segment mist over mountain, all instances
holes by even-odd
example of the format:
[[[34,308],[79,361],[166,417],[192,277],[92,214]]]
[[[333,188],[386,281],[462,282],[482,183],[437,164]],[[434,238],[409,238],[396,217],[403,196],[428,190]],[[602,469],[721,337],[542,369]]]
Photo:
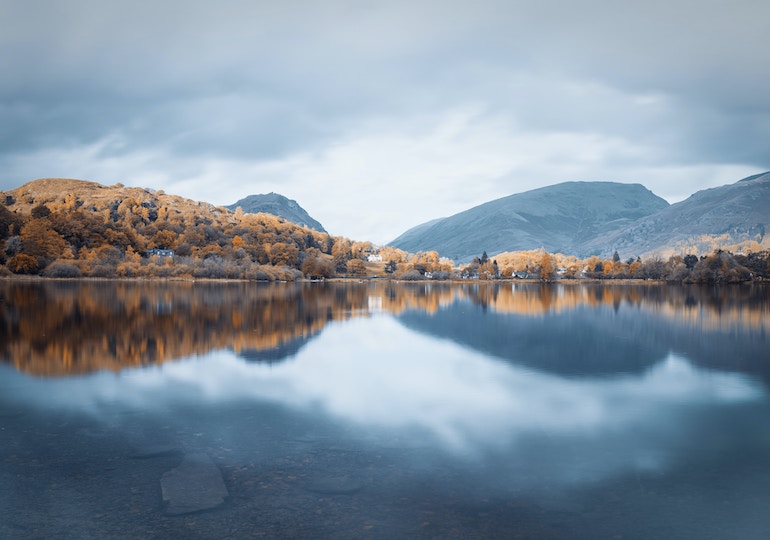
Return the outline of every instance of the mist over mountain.
[[[624,184],[612,182],[567,182],[504,197],[475,207],[455,215],[417,226],[392,241],[389,245],[411,252],[435,250],[442,256],[448,257],[457,262],[466,262],[486,251],[490,255],[502,252],[545,248],[548,252],[579,253],[584,244],[609,231],[623,230],[640,218],[654,214],[668,207],[667,202],[639,184]]]
[[[258,194],[250,195],[232,204],[224,207],[234,211],[240,206],[245,213],[267,213],[281,217],[292,223],[315,230],[319,232],[327,232],[321,224],[307,213],[296,201],[279,194],[271,192],[267,194]]]

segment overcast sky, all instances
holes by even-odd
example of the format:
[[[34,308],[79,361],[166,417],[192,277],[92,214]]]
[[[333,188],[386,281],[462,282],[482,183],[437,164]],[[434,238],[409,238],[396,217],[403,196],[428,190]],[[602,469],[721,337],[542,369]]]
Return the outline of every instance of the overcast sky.
[[[0,191],[40,177],[67,177],[153,188],[218,205],[233,203],[250,194],[276,192],[296,200],[332,234],[384,244],[411,227],[513,193],[570,180],[596,180],[640,183],[673,203],[698,190],[723,185],[770,168],[770,3],[759,0],[648,0],[641,2],[554,0],[391,0],[387,1],[133,0],[0,0]]]

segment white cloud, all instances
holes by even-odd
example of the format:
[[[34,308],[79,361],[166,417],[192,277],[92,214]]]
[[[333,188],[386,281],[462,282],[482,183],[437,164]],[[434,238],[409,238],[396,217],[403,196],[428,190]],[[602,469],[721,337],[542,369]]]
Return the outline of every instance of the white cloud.
[[[632,10],[601,1],[532,3],[485,0],[472,6],[461,2],[393,2],[373,7],[342,2],[270,4],[226,1],[216,6],[198,3],[97,2],[80,0],[43,12],[25,4],[12,4],[0,22],[0,45],[15,54],[0,56],[3,78],[0,82],[0,190],[43,176],[82,177],[107,184],[117,182],[150,187],[217,204],[229,204],[249,194],[275,191],[295,199],[333,234],[386,243],[410,227],[503,196],[563,181],[606,180],[641,183],[673,203],[702,188],[733,182],[769,167],[770,111],[766,88],[767,8],[748,1],[705,5],[689,0],[649,2]]]
[[[90,145],[40,150],[6,159],[5,168],[11,175],[64,176],[94,180],[108,185],[116,183],[154,188],[219,205],[231,204],[250,194],[277,192],[296,200],[332,234],[384,244],[411,227],[438,217],[445,217],[493,199],[568,180],[602,180],[641,183],[670,202],[682,200],[699,188],[721,186],[758,171],[746,165],[671,165],[655,154],[659,150],[620,136],[587,131],[526,130],[511,116],[500,115],[478,103],[412,118],[383,118],[363,121],[311,153],[300,151],[275,159],[246,159],[199,155],[177,155],[162,146],[154,148],[130,148],[125,137],[114,133]]]

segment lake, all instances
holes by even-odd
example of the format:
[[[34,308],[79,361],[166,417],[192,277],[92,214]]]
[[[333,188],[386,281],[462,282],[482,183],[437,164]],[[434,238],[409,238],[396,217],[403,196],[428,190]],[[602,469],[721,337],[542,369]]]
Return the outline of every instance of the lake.
[[[662,284],[536,283],[314,283],[292,284],[157,282],[25,282],[0,280],[0,538],[309,538],[770,539],[770,287],[761,283],[715,287]]]

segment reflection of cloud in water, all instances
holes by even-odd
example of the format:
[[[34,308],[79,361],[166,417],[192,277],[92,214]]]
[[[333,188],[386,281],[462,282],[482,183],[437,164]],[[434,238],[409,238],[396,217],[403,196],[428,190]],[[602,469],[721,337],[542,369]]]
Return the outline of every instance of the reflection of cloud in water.
[[[81,409],[97,414],[113,405],[150,412],[184,404],[216,403],[241,399],[278,403],[309,414],[325,414],[369,428],[418,429],[438,438],[444,448],[462,454],[505,453],[552,469],[561,461],[565,474],[576,475],[575,469],[562,458],[581,454],[593,456],[601,447],[603,464],[610,469],[658,469],[671,459],[663,450],[686,438],[693,428],[688,415],[703,417],[707,408],[759,399],[765,394],[761,387],[745,376],[702,371],[681,358],[671,355],[644,374],[588,379],[570,379],[513,366],[445,341],[437,341],[410,331],[387,316],[332,325],[291,361],[275,365],[247,363],[227,351],[151,368],[64,379],[37,379],[18,374],[5,373],[0,386],[5,400],[37,402],[44,398],[48,407]],[[570,440],[570,450],[561,448],[556,440]],[[544,446],[531,442],[538,437],[552,441]],[[585,473],[596,479],[596,470]]]

